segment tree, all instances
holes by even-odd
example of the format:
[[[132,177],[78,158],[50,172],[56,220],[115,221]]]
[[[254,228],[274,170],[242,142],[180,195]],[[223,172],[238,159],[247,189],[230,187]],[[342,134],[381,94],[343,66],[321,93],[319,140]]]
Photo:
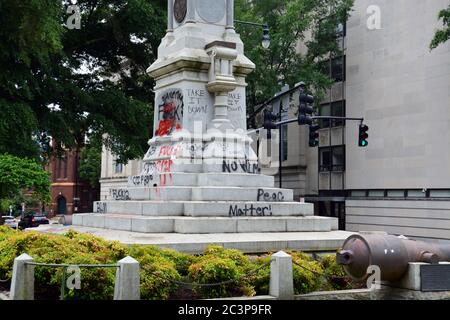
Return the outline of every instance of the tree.
[[[6,154],[2,154],[0,157],[0,200],[3,210],[17,199],[21,197],[26,189],[26,193],[30,193],[32,199],[47,203],[50,201],[50,175],[42,168],[40,164],[33,160],[20,158]]]
[[[259,103],[271,97],[280,90],[284,84],[289,84],[291,87],[302,80],[312,89],[319,98],[332,83],[328,75],[323,73],[319,62],[340,54],[336,33],[337,26],[346,21],[353,5],[353,0],[289,0],[285,1],[271,0],[236,0],[236,11],[237,19],[268,24],[270,28],[271,44],[268,50],[261,47],[261,30],[257,28],[251,28],[237,24],[236,27],[242,38],[245,45],[246,54],[257,66],[256,70],[247,78],[248,85],[247,103],[250,109]],[[305,50],[299,50],[302,43]]]
[[[49,136],[58,142],[56,149],[82,147],[85,134],[89,132],[99,138],[108,137],[104,142],[123,162],[144,155],[152,128],[153,80],[144,72],[156,58],[157,48],[165,31],[166,0],[81,0],[77,2],[81,16],[81,29],[69,29],[64,25],[73,12],[66,12],[71,4],[69,0],[60,1],[48,0],[0,0],[0,20],[2,24],[0,31],[0,107],[2,111],[2,120],[0,124],[0,151],[20,156],[37,157],[43,152],[55,152],[50,147]]]
[[[81,151],[80,157],[79,172],[80,178],[90,183],[91,186],[94,187],[98,186],[101,174],[101,168],[102,146],[101,142],[97,139],[92,139]]]
[[[430,49],[434,49],[438,47],[439,45],[444,43],[448,40],[450,39],[450,4],[449,7],[446,9],[441,10],[438,15],[438,20],[442,19],[443,20],[444,28],[437,31],[430,45]]]

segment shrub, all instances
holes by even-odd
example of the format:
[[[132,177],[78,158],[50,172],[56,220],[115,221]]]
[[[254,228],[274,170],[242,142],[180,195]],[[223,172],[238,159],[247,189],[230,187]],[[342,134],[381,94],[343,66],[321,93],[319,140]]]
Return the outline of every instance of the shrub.
[[[271,255],[266,256],[258,257],[252,261],[252,267],[250,279],[249,281],[253,284],[256,295],[269,295],[270,271],[270,267]]]
[[[15,258],[23,253],[27,253],[34,258],[35,262],[57,264],[112,264],[116,262],[116,258],[121,256],[125,251],[116,244],[107,242],[89,235],[73,234],[68,237],[30,232],[18,232],[0,242],[0,277],[10,279],[12,275],[12,267]],[[100,299],[109,299],[113,296],[115,269],[81,269],[81,290],[67,292],[67,298]],[[62,268],[35,266],[36,295],[48,298],[59,296],[62,277]]]
[[[335,255],[325,255],[319,259],[320,264],[321,264],[325,274],[328,280],[327,285],[322,290],[345,290],[353,288],[352,280],[346,273],[342,265],[337,264]]]
[[[271,254],[251,258],[238,250],[228,249],[218,246],[210,246],[199,256],[185,254],[169,249],[164,249],[153,246],[124,246],[117,242],[107,241],[91,235],[70,231],[63,235],[53,235],[34,232],[22,232],[13,230],[7,227],[0,227],[0,279],[11,279],[13,262],[16,257],[23,253],[29,253],[37,262],[57,264],[113,264],[128,255],[139,261],[141,269],[141,299],[200,298],[213,298],[239,296],[267,295],[269,291]],[[317,261],[302,252],[289,252],[293,259],[294,290],[296,294],[308,293],[319,289],[332,290],[348,289],[352,287],[350,278],[346,277],[343,268],[336,263],[334,255],[323,256]],[[65,299],[87,299],[96,300],[113,299],[116,268],[81,268],[81,290],[65,290]],[[36,297],[41,298],[59,298],[63,268],[35,266],[35,279]],[[191,283],[207,284],[227,282],[218,286],[195,286],[192,291],[188,291],[186,286],[178,284],[179,281]]]
[[[211,245],[207,247],[202,256],[198,258],[198,261],[190,266],[188,270],[188,278],[195,283],[202,284],[214,284],[224,282],[229,282],[222,285],[204,287],[198,286],[193,290],[205,298],[213,298],[237,296],[247,295],[252,297],[255,293],[253,286],[250,283],[250,278],[244,276],[252,270],[252,266],[248,257],[238,250],[228,249],[218,246]]]
[[[295,294],[304,294],[312,292],[318,290],[322,284],[324,280],[323,274],[324,272],[320,263],[314,260],[306,254],[301,252],[297,252],[293,251],[288,253],[292,256],[293,263],[293,267],[294,289]]]
[[[132,246],[129,250],[129,255],[138,261],[139,261],[141,268],[141,298],[151,300],[163,300],[168,299],[171,294],[179,287],[174,281],[180,281],[181,277],[176,268],[176,264],[167,257],[172,253],[152,246]],[[180,253],[179,259],[182,255]]]

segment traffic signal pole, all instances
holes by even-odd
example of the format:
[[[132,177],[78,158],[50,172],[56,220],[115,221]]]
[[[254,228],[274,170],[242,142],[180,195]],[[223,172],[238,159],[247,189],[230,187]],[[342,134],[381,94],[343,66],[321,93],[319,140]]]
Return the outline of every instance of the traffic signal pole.
[[[329,116],[331,117],[325,116],[313,116],[310,118],[314,120],[316,119],[320,119],[339,120],[358,121],[359,121],[362,123],[364,122],[364,118],[359,118],[343,117],[339,117]],[[280,126],[291,123],[298,122],[298,118],[294,118],[296,119],[291,119],[274,123],[274,125],[279,126]],[[259,128],[261,129],[256,129],[255,131],[263,129],[264,128]]]

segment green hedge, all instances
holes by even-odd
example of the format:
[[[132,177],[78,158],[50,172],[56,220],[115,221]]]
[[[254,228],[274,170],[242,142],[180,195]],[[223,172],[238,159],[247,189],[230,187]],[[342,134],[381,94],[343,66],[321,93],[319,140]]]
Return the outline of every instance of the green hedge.
[[[89,235],[70,231],[63,235],[55,235],[16,231],[6,227],[0,227],[0,279],[11,279],[13,260],[22,253],[27,253],[38,262],[61,264],[112,264],[129,255],[139,261],[141,268],[141,299],[182,299],[264,295],[269,292],[270,266],[270,253],[264,256],[250,257],[237,250],[225,249],[219,246],[209,246],[202,255],[189,255],[172,250],[149,246],[128,246]],[[293,270],[295,293],[298,294],[321,290],[347,289],[351,286],[341,266],[336,264],[334,254],[315,260],[304,253],[291,251],[295,266]],[[112,299],[114,290],[115,269],[99,268],[81,269],[81,290],[65,290],[65,299]],[[62,269],[36,266],[35,272],[36,298],[54,299],[59,297],[62,274]],[[219,286],[202,287],[183,283],[208,284],[227,282]]]

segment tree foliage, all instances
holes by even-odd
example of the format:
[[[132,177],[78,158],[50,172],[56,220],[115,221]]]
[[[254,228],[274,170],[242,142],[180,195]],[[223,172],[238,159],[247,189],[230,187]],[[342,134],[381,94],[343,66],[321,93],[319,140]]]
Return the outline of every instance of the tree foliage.
[[[283,85],[288,84],[292,87],[298,82],[303,81],[320,96],[323,91],[332,84],[331,79],[321,71],[319,62],[329,58],[330,54],[335,55],[339,54],[339,47],[336,35],[336,30],[339,24],[345,22],[353,5],[353,0],[289,0],[285,1],[271,0],[236,0],[236,15],[239,20],[263,23],[267,23],[270,28],[271,46],[265,50],[261,45],[261,29],[238,24],[236,27],[241,36],[245,46],[245,53],[257,66],[256,70],[247,78],[248,86],[247,100],[249,108],[271,97],[280,90]]]
[[[157,48],[164,33],[166,0],[81,0],[77,1],[81,14],[81,29],[69,29],[64,25],[73,12],[66,13],[71,1],[37,0],[18,1],[14,0],[0,0],[0,20],[2,24],[0,31],[0,107],[3,113],[0,129],[0,152],[6,152],[19,156],[37,157],[43,144],[48,151],[49,135],[55,139],[60,147],[76,148],[83,144],[85,133],[90,132],[100,138],[107,137],[104,142],[117,154],[122,162],[142,155],[146,149],[146,142],[150,136],[152,122],[153,80],[144,72],[156,58]]]
[[[6,154],[0,155],[0,200],[4,201],[9,199],[13,199],[25,189],[29,189],[34,198],[47,203],[50,199],[50,179],[49,174],[44,170],[40,164],[33,160],[20,158]]]
[[[79,172],[80,178],[90,183],[92,187],[98,186],[101,175],[101,166],[102,146],[101,141],[97,139],[91,139],[88,144],[85,145],[81,151],[80,156]]]
[[[439,20],[443,20],[444,27],[436,32],[434,37],[430,45],[430,49],[434,49],[438,47],[439,45],[444,43],[448,40],[450,39],[450,4],[449,7],[440,11],[438,17]]]

